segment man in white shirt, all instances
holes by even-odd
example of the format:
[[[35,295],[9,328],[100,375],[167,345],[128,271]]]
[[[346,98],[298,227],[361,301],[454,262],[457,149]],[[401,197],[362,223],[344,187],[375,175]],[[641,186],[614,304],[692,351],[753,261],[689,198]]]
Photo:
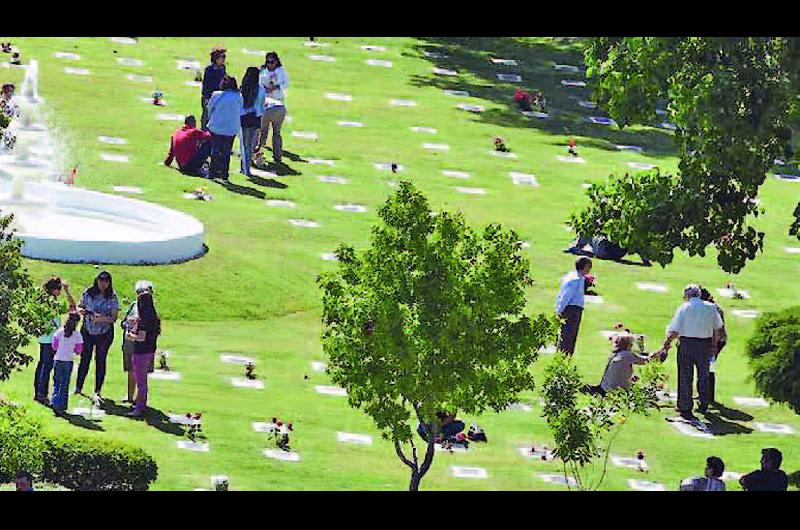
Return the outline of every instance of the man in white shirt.
[[[561,326],[558,349],[566,354],[571,356],[574,352],[584,304],[585,284],[585,275],[591,271],[593,261],[586,257],[581,257],[576,261],[575,270],[567,274],[562,278],[559,292],[556,299],[556,312],[564,321]]]
[[[692,412],[692,390],[695,367],[698,373],[699,413],[706,414],[709,403],[709,388],[708,383],[710,362],[717,351],[717,345],[723,326],[723,322],[715,305],[701,300],[701,287],[691,284],[684,291],[684,297],[687,301],[679,307],[667,329],[667,337],[664,343],[664,349],[668,350],[675,337],[680,339],[677,356],[678,372],[678,392],[677,409],[684,420],[696,420]]]

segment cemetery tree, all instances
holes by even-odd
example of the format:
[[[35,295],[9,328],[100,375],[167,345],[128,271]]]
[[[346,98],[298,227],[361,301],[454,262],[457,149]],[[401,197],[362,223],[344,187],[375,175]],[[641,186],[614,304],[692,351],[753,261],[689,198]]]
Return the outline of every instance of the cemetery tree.
[[[409,182],[401,182],[398,190],[379,210],[380,223],[372,229],[371,244],[359,252],[344,244],[338,247],[339,271],[320,275],[318,282],[323,292],[323,348],[329,359],[327,371],[333,381],[347,390],[351,406],[363,409],[394,447],[399,458],[411,470],[410,490],[415,491],[434,460],[434,439],[442,429],[437,412],[478,414],[488,408],[499,412],[518,399],[519,393],[533,388],[534,382],[530,369],[540,347],[555,340],[556,324],[554,317],[524,315],[525,287],[531,285],[528,260],[520,254],[521,245],[515,232],[491,223],[479,232],[468,227],[460,213],[431,213],[426,197]],[[415,441],[417,424],[428,425],[432,434],[425,443]]]
[[[43,289],[35,285],[23,265],[21,251],[22,241],[15,237],[11,228],[12,216],[3,216],[0,211],[0,381],[6,380],[17,366],[29,364],[33,358],[19,350],[29,344],[31,337],[42,334],[52,319],[59,311],[54,299],[47,296]]]
[[[661,363],[650,362],[640,368],[641,379],[628,388],[617,388],[607,393],[604,397],[592,396],[584,400],[581,395],[584,384],[571,357],[558,353],[546,368],[543,385],[543,392],[545,403],[543,413],[554,439],[553,456],[561,461],[565,477],[574,478],[576,489],[583,491],[598,489],[605,478],[612,444],[622,427],[633,414],[649,414],[649,409],[657,407],[658,398],[657,392],[663,385],[666,378]]]
[[[766,314],[758,321],[755,332],[748,341],[747,352],[757,390],[769,400],[787,405],[800,415],[800,305],[779,312]]]
[[[678,175],[641,174],[610,178],[608,183],[589,189],[590,206],[571,217],[570,223],[579,234],[604,234],[611,240],[664,266],[672,262],[675,249],[703,256],[709,247],[716,248],[718,264],[727,272],[737,273],[763,249],[764,234],[750,224],[762,211],[755,198],[776,158],[793,158],[791,124],[797,115],[800,86],[800,38],[627,37],[615,38],[591,38],[584,55],[594,100],[622,127],[634,124],[650,124],[665,121],[655,113],[658,104],[665,103],[670,122],[676,126],[675,141],[680,160]],[[800,204],[790,234],[800,237]]]

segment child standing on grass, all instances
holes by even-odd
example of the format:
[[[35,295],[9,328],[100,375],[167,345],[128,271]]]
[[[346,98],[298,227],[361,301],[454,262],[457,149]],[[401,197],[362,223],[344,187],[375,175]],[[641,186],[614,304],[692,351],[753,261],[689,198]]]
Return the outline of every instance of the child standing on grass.
[[[51,406],[58,415],[67,409],[68,399],[68,392],[73,364],[75,357],[83,351],[83,335],[75,330],[81,317],[76,313],[71,313],[63,327],[59,328],[53,336],[52,347],[55,352],[54,359],[54,385]]]

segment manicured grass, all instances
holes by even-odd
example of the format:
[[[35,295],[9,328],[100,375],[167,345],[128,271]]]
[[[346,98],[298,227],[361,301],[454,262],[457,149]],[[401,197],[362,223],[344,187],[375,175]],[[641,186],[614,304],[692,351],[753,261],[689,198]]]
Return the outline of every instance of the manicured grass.
[[[337,265],[319,258],[344,241],[363,247],[379,206],[392,191],[388,181],[408,178],[428,194],[433,210],[461,210],[475,226],[497,221],[513,228],[532,245],[526,251],[536,283],[528,290],[529,312],[551,312],[560,276],[571,269],[574,257],[561,252],[574,237],[562,227],[569,213],[585,204],[583,185],[629,169],[626,162],[656,163],[663,172],[677,169],[668,132],[642,126],[624,131],[587,123],[585,118],[601,113],[578,106],[579,99],[590,99],[587,89],[561,87],[561,79],[580,79],[580,75],[554,71],[553,63],[581,64],[575,42],[549,39],[321,39],[329,47],[307,48],[300,39],[191,38],[145,38],[131,47],[105,39],[12,38],[28,57],[40,60],[40,89],[51,111],[49,121],[69,147],[69,162],[80,164],[78,185],[110,193],[112,184],[143,187],[144,199],[193,214],[205,224],[210,252],[200,259],[176,265],[152,267],[110,266],[118,291],[130,298],[134,280],[146,277],[156,284],[158,306],[165,321],[160,346],[173,352],[169,364],[184,377],[180,382],[152,381],[151,406],[161,412],[203,411],[211,453],[178,451],[179,430],[162,422],[141,423],[116,415],[118,408],[98,425],[72,425],[32,402],[29,407],[54,433],[74,431],[139,443],[157,459],[160,476],[153,489],[208,488],[211,474],[229,474],[232,489],[404,489],[409,477],[388,442],[381,440],[367,416],[347,406],[346,399],[316,394],[313,385],[328,383],[326,376],[311,371],[310,361],[323,359],[319,340],[321,307],[316,275]],[[769,178],[760,195],[767,212],[756,223],[768,233],[764,254],[733,279],[718,269],[714,258],[679,255],[668,269],[596,261],[595,271],[606,304],[587,306],[575,358],[589,382],[600,379],[610,345],[599,332],[619,321],[650,337],[648,345],[658,346],[686,282],[700,282],[715,289],[731,279],[753,297],[743,301],[720,300],[726,312],[730,341],[718,364],[718,399],[739,411],[717,421],[732,434],[708,440],[684,437],[663,420],[664,412],[630,421],[615,442],[614,453],[628,455],[644,448],[651,469],[647,477],[674,489],[683,477],[702,472],[705,456],[721,455],[730,471],[746,472],[757,467],[762,446],[782,449],[787,473],[800,467],[798,436],[769,435],[752,430],[752,421],[785,422],[800,432],[800,420],[784,406],[750,410],[733,404],[732,395],[754,395],[743,350],[754,321],[733,316],[731,309],[777,310],[799,298],[797,256],[784,253],[783,246],[800,246],[786,233],[797,196],[796,185]],[[246,66],[260,64],[264,58],[243,54],[242,49],[277,49],[291,78],[287,107],[292,120],[283,127],[289,173],[275,182],[241,176],[234,157],[229,188],[183,175],[162,165],[174,123],[155,120],[157,112],[200,114],[199,90],[184,85],[194,74],[176,69],[176,59],[194,58],[205,64],[209,47],[218,42],[228,46],[228,68],[239,80]],[[549,441],[535,394],[526,397],[533,412],[508,411],[463,419],[483,425],[491,442],[464,454],[438,454],[423,489],[562,489],[539,480],[534,473],[560,471],[557,464],[523,460],[516,447]],[[276,415],[296,424],[292,445],[303,457],[297,465],[263,458],[264,435],[253,432],[250,423]],[[495,72],[520,72],[526,89],[543,89],[550,107],[551,120],[525,119],[512,105],[513,85],[496,80]],[[257,358],[257,373],[267,382],[264,391],[234,388],[227,380],[244,372],[241,367],[220,363],[219,354],[228,350]],[[57,273],[75,285],[76,296],[95,276],[94,266],[27,262],[36,279]],[[118,338],[111,350],[105,396],[118,402],[125,393]],[[32,365],[0,385],[1,391],[20,402],[30,403]],[[488,480],[454,479],[449,474],[449,465],[482,466],[488,470]],[[628,478],[642,478],[637,471],[611,468],[603,489],[627,489]],[[566,153],[567,129],[575,136],[585,164],[566,164],[555,159]],[[337,442],[336,431],[372,434],[374,446],[351,446]],[[205,184],[215,199],[209,203],[186,201],[181,194]],[[513,186],[508,171],[536,174],[540,188]],[[518,159],[491,156],[494,136],[502,136]],[[170,106],[160,110],[139,100],[159,88]],[[339,213],[332,206],[346,201],[367,205],[366,214]],[[131,164],[116,164],[100,160],[100,151],[129,154]],[[375,170],[372,163],[394,161],[406,166],[400,175]],[[635,281],[667,284],[667,294],[638,291]],[[97,135],[124,136],[129,144],[115,147],[97,143]],[[321,222],[318,229],[294,228],[287,221],[295,217]],[[481,116],[454,108],[459,101],[482,105],[487,109]],[[488,56],[520,60],[520,67],[494,67]],[[271,208],[263,199],[292,199],[296,209]],[[347,186],[318,182],[319,174],[347,177]],[[318,142],[292,138],[291,131],[317,131]],[[143,59],[143,67],[119,67],[116,57]],[[438,47],[450,57],[430,60],[419,51]],[[81,62],[53,58],[54,51],[79,52]],[[425,151],[422,142],[448,143],[449,152]],[[645,154],[616,151],[614,143],[645,147]],[[89,68],[91,77],[64,74],[64,66]],[[368,58],[391,59],[393,69],[365,65]],[[154,84],[129,82],[126,74],[153,75]],[[352,102],[330,101],[325,92],[352,93]],[[459,70],[459,77],[434,76],[433,66]],[[484,188],[486,195],[457,194],[456,186]],[[442,175],[446,169],[471,172],[468,181]],[[307,158],[335,159],[336,167],[310,165]],[[391,107],[389,99],[412,99],[416,107]],[[441,89],[469,90],[471,98],[447,96]],[[338,120],[363,121],[364,128],[339,128]],[[335,56],[335,63],[311,61],[312,53]],[[362,52],[363,44],[385,45],[387,52]],[[413,125],[437,128],[436,135],[411,132]],[[675,350],[666,364],[675,387]],[[550,355],[544,355],[532,369],[540,375]],[[19,76],[20,71],[3,69],[0,76]]]

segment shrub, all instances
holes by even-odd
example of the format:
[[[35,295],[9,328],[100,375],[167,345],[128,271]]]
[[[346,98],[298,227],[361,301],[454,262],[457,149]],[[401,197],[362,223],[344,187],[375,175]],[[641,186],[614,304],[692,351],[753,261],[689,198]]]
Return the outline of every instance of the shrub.
[[[756,324],[756,330],[748,341],[747,348],[756,388],[761,395],[773,401],[789,405],[796,413],[800,414],[800,305],[777,312],[764,314]]]
[[[47,439],[44,466],[43,479],[79,491],[146,491],[157,476],[157,465],[152,457],[140,448],[114,441],[91,438],[66,436]]]
[[[45,448],[40,424],[27,416],[22,408],[0,400],[0,483],[8,482],[14,479],[18,470],[25,469],[35,475],[41,471],[43,463],[43,455]]]

